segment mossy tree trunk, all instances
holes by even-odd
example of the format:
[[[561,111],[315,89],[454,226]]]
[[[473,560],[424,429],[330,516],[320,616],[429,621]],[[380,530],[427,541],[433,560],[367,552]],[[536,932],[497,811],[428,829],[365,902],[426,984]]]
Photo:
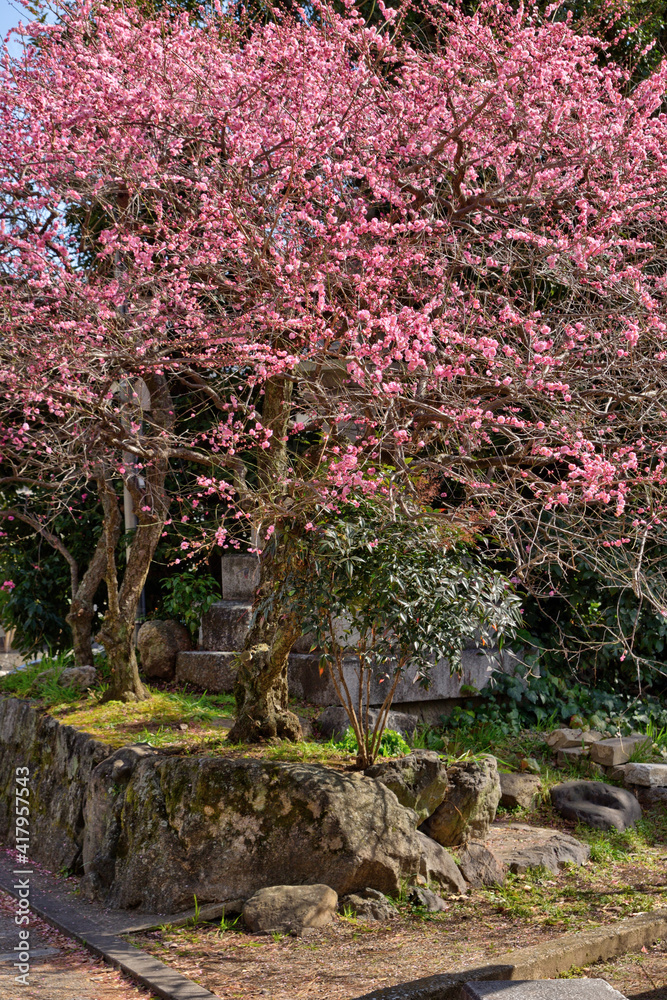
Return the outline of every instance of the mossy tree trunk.
[[[270,615],[266,618],[259,616],[250,630],[238,659],[238,671],[235,687],[236,721],[227,738],[232,742],[255,743],[275,737],[298,741],[303,735],[298,717],[288,709],[288,661],[292,646],[301,633],[300,622],[275,605]],[[279,376],[267,380],[263,399],[262,424],[273,431],[268,449],[258,451],[258,477],[261,486],[268,496],[280,494],[288,467],[286,436],[291,406],[293,384],[290,378]],[[261,559],[259,600],[269,597],[282,568],[279,554],[270,561]]]

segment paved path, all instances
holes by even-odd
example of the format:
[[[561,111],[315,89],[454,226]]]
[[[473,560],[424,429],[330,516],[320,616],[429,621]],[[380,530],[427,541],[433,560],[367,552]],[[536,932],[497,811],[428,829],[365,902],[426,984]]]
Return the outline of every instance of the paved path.
[[[150,1000],[155,995],[136,986],[132,982],[41,922],[33,920],[31,928],[31,958],[27,985],[17,983],[14,977],[18,971],[12,966],[16,958],[13,950],[18,942],[17,928],[14,922],[13,901],[3,893],[0,902],[0,1000]]]
[[[10,972],[0,982],[0,1000],[66,1000],[123,1000],[156,995],[167,1000],[218,1000],[211,993],[144,952],[125,942],[119,935],[155,924],[156,914],[138,916],[118,911],[109,911],[78,898],[66,881],[34,868],[30,869],[30,937],[31,965],[28,986],[19,984],[14,979],[11,952],[18,943],[18,931],[14,922],[16,907],[14,885],[18,877],[12,873],[13,862],[9,854],[0,855],[0,905],[0,915],[5,921],[0,928],[0,969]],[[135,987],[125,987],[123,979],[115,972],[118,982],[114,992],[106,992],[84,973],[92,961],[91,953],[130,976],[145,988],[143,992]]]

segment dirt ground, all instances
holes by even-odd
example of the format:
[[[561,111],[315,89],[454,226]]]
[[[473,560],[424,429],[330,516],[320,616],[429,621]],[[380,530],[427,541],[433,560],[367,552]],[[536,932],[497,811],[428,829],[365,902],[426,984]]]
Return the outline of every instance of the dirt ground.
[[[629,953],[614,961],[596,963],[595,965],[572,971],[571,975],[604,979],[620,992],[633,1000],[667,1000],[667,939],[638,952]]]

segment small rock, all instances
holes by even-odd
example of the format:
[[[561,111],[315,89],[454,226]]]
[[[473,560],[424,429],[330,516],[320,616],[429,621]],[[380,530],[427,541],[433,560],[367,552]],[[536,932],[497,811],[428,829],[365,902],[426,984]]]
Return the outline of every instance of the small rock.
[[[530,809],[536,801],[542,788],[541,778],[531,774],[501,773],[499,775],[501,790],[501,797],[500,804],[507,809],[521,808]]]
[[[428,881],[457,894],[464,894],[467,890],[466,884],[460,871],[451,855],[437,842],[420,831],[416,831],[422,851],[420,863],[420,874]]]
[[[459,859],[459,867],[466,881],[474,887],[487,886],[500,886],[504,884],[507,872],[507,867],[494,853],[482,843],[470,842],[462,852]]]
[[[508,861],[509,870],[514,874],[524,874],[528,869],[541,867],[545,868],[553,873],[557,873],[566,863],[582,864],[587,860],[590,854],[590,847],[582,843],[575,838],[568,835],[559,833],[543,844],[530,847],[516,852]]]
[[[631,755],[637,747],[650,742],[647,736],[638,736],[620,737],[602,740],[596,743],[591,747],[590,754],[592,760],[606,767],[627,763]]]
[[[625,768],[624,780],[627,785],[637,785],[647,787],[652,787],[654,786],[663,787],[667,786],[667,764],[651,763],[628,763]]]
[[[659,803],[663,803],[667,804],[667,787],[661,786],[643,786],[635,785],[633,788],[633,793],[638,800],[641,806],[649,808]]]
[[[97,682],[98,678],[97,672],[94,666],[88,665],[83,666],[67,668],[62,671],[57,681],[61,686],[84,690],[94,686]]]
[[[520,772],[527,772],[536,775],[541,775],[541,767],[538,761],[534,758],[530,757],[531,758],[521,758],[519,762]]]
[[[137,646],[140,656],[142,673],[148,677],[171,679],[174,675],[178,653],[190,650],[192,645],[189,632],[181,623],[171,620],[153,620],[142,623],[137,636]]]
[[[440,896],[427,888],[423,888],[413,887],[408,894],[408,901],[411,905],[421,907],[425,909],[429,912],[444,912],[449,908],[449,904]]]
[[[566,747],[568,748],[559,749],[557,755],[557,763],[558,767],[562,768],[570,766],[578,766],[588,759],[589,750],[581,747]]]
[[[307,928],[319,928],[331,922],[338,904],[338,897],[336,891],[325,885],[317,884],[301,886],[274,886],[261,889],[247,900],[243,908],[243,919],[249,930],[255,933],[291,933],[302,934]]]
[[[334,738],[342,738],[350,724],[347,714],[342,706],[328,706],[320,715],[317,721],[318,728],[323,737],[327,739]],[[411,739],[414,735],[419,720],[414,716],[399,712],[389,711],[385,728],[398,732],[406,739]],[[373,726],[377,720],[378,710],[371,708],[369,712],[369,722]]]
[[[182,724],[179,724],[179,729],[182,731],[187,731],[189,728],[188,724],[184,723],[180,723]]]
[[[634,825],[641,816],[641,809],[636,799],[629,791],[599,781],[573,781],[554,786],[550,793],[554,808],[565,818],[581,821],[592,827],[605,830],[616,828],[621,832]]]
[[[45,670],[36,675],[32,683],[35,684],[44,682],[49,680],[55,676],[56,671],[52,668]]]
[[[617,781],[624,781],[627,764],[621,764],[605,768],[606,776],[612,780]]]
[[[419,749],[400,759],[380,762],[366,769],[364,773],[368,776],[380,781],[394,793],[401,804],[417,812],[420,823],[427,819],[443,801],[448,787],[447,769],[437,752]]]
[[[472,839],[485,841],[490,824],[494,819],[501,796],[501,790],[496,759],[486,754],[482,759],[459,762],[448,769],[449,786],[442,804],[422,826],[422,831],[444,846],[457,846]]]
[[[386,896],[379,891],[367,888],[346,896],[340,900],[339,908],[341,912],[347,907],[351,907],[359,918],[371,921],[386,921],[396,918],[398,914],[396,908]]]

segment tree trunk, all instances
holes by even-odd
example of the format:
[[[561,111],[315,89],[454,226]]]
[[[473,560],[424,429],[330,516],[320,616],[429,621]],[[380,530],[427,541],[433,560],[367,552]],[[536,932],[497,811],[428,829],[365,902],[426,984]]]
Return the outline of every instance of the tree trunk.
[[[145,433],[141,444],[149,457],[145,464],[145,479],[135,475],[124,480],[132,497],[137,523],[129,550],[125,572],[119,588],[115,552],[121,520],[118,495],[104,474],[97,477],[105,514],[106,574],[109,607],[97,639],[105,646],[111,671],[111,682],[103,700],[135,701],[148,699],[150,695],[139,678],[135,649],[135,621],[140,598],[169,509],[169,499],[164,486],[170,462],[164,443],[174,423],[174,408],[165,376],[151,375],[144,378],[151,400],[151,424],[156,434]]]
[[[299,718],[288,709],[288,663],[290,650],[301,632],[299,624],[293,616],[282,615],[279,609],[266,619],[260,616],[250,630],[243,650],[237,657],[238,669],[234,692],[236,704],[236,720],[228,736],[228,742],[254,743],[274,738],[301,740],[303,735]],[[273,578],[267,574],[260,587],[260,595],[268,593],[273,585]]]
[[[238,671],[235,685],[236,717],[234,725],[228,736],[230,742],[254,743],[277,737],[292,740],[303,739],[303,734],[298,717],[288,709],[288,659],[292,646],[302,631],[296,619],[276,608],[268,618],[259,617],[249,632],[237,661]],[[262,409],[262,424],[273,431],[269,448],[257,451],[258,478],[266,494],[279,493],[284,489],[282,479],[289,465],[285,439],[291,407],[293,382],[281,376],[267,380]],[[280,555],[269,561],[262,557],[259,599],[269,596],[281,568]]]
[[[81,580],[73,589],[70,610],[66,618],[72,633],[75,665],[93,665],[92,630],[95,612],[93,606],[94,597],[100,584],[105,577],[107,564],[106,539],[103,531],[91,560]],[[115,549],[120,533],[120,523],[115,521],[112,530],[113,536],[111,540]]]

